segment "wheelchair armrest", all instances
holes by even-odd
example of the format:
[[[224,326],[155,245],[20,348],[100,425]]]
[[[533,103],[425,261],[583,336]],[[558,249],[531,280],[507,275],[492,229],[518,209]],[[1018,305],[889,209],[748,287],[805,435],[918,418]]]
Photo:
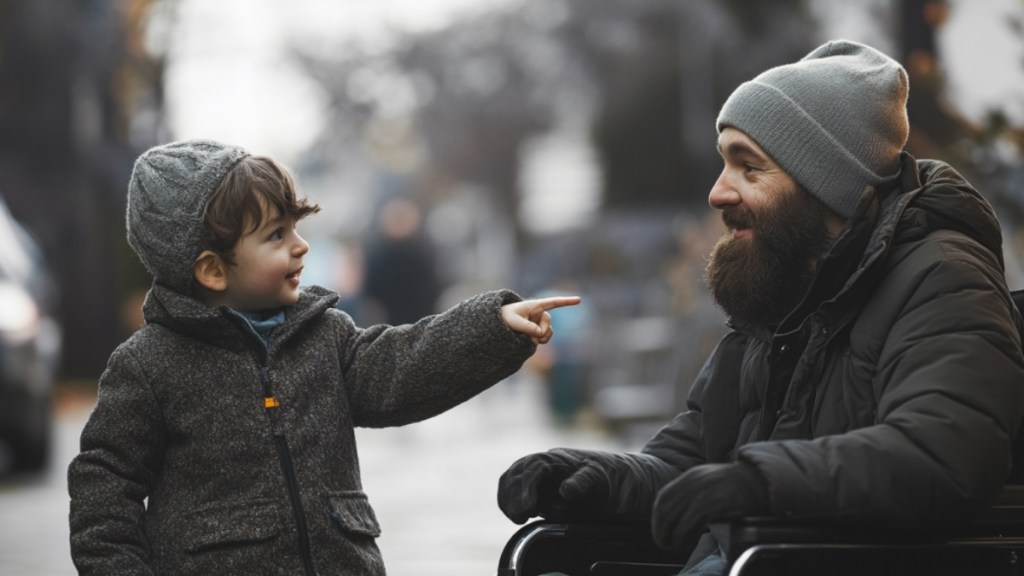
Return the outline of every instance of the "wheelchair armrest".
[[[843,562],[839,558],[861,566],[848,573],[864,574],[871,573],[866,563],[873,562],[875,567],[897,565],[906,567],[928,565],[928,573],[990,573],[978,570],[983,566],[994,568],[1017,562],[1018,557],[1024,557],[1024,486],[1009,485],[1004,487],[992,505],[972,521],[951,533],[882,526],[873,523],[832,520],[792,519],[774,517],[743,518],[711,527],[736,574],[776,573],[783,564],[782,573],[815,564],[821,566],[822,558],[828,558],[829,563]],[[762,557],[761,565],[771,567],[746,570],[738,565],[758,554]]]
[[[1017,536],[1024,537],[1024,485],[1005,485],[991,506],[956,532],[937,534],[884,528],[872,523],[814,519],[792,519],[777,517],[762,517],[745,518],[718,525],[716,535],[723,535],[728,558],[733,559],[746,548],[756,544],[790,542],[872,544],[876,543],[917,545],[930,543],[963,542],[988,538]]]
[[[677,574],[685,563],[688,553],[667,551],[657,547],[652,541],[647,526],[622,524],[566,524],[537,520],[517,530],[505,545],[499,560],[498,576],[533,576],[550,572],[560,572],[572,575],[589,574],[597,576],[665,576]]]
[[[991,506],[973,522],[973,524],[986,525],[1000,525],[1006,528],[1024,528],[1024,485],[1012,484],[1003,487]]]

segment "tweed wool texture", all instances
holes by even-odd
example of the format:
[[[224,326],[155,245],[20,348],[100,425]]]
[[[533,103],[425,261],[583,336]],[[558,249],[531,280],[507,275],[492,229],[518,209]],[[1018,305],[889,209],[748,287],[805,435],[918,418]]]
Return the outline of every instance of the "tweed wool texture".
[[[797,62],[772,68],[739,86],[723,105],[717,120],[717,128],[734,127],[749,136],[804,188],[844,218],[852,216],[866,186],[880,187],[896,181],[900,155],[910,134],[906,105],[909,87],[907,73],[899,63],[873,48],[852,41],[836,40],[820,46]]]
[[[236,163],[250,154],[244,148],[208,140],[187,140],[151,148],[136,160],[129,183],[127,217],[128,241],[146,268],[156,280],[184,294],[190,294],[193,264],[200,251],[202,234],[202,220],[206,206],[225,175]]]

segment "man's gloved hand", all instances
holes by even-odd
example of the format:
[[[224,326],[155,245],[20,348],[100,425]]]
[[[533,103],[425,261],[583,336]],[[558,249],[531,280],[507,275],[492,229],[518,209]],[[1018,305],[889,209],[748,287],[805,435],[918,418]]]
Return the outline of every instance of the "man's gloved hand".
[[[563,449],[559,448],[526,456],[518,460],[500,477],[497,497],[499,507],[508,518],[519,525],[538,515],[553,520],[580,519],[599,516],[607,507],[610,493],[610,480],[602,465],[602,461],[611,461],[602,453],[594,451]]]
[[[761,515],[769,512],[769,499],[765,482],[753,465],[739,462],[726,464],[707,464],[694,467],[663,487],[656,497],[652,511],[652,533],[656,544],[664,548],[676,549],[693,540],[709,523],[747,516]]]

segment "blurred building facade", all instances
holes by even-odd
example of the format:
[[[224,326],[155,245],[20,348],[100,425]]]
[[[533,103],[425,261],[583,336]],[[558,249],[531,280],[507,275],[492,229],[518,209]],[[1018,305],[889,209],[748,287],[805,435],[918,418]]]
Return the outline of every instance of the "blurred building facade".
[[[65,378],[96,378],[102,370],[111,351],[124,335],[120,305],[142,280],[137,264],[126,251],[123,219],[126,184],[136,152],[159,139],[162,99],[160,62],[147,52],[143,36],[150,2],[142,0],[120,2],[60,0],[6,0],[0,3],[0,191],[16,218],[23,222],[39,243],[59,285],[59,315],[64,333],[65,346],[62,373]]]

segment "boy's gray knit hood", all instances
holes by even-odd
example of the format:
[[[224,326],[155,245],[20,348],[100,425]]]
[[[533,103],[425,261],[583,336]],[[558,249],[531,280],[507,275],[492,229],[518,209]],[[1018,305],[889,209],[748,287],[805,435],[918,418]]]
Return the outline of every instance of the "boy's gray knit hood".
[[[772,68],[738,87],[723,105],[717,120],[718,131],[730,126],[743,132],[752,139],[804,188],[846,219],[853,214],[866,186],[884,186],[895,182],[899,172],[900,156],[909,134],[907,110],[908,82],[907,73],[899,63],[869,46],[846,40],[835,40],[821,45],[797,62]]]
[[[201,251],[202,221],[207,204],[225,175],[236,163],[250,154],[243,148],[208,140],[186,140],[151,148],[136,160],[130,180],[127,204],[127,234],[129,243],[155,280],[183,294],[190,295],[194,261]]]

